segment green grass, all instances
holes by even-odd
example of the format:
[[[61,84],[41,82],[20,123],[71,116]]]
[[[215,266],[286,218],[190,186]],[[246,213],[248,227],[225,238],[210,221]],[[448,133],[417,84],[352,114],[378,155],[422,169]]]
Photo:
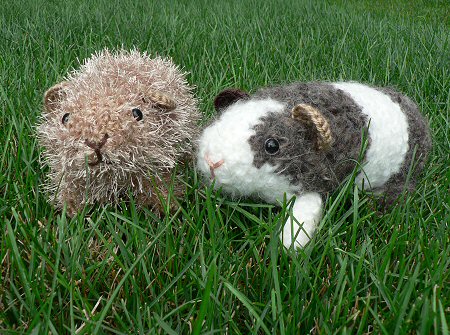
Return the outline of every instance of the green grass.
[[[79,1],[64,2],[36,0],[0,2],[0,333],[64,334],[69,333],[164,334],[307,334],[361,334],[366,333],[399,334],[449,334],[450,316],[449,166],[450,52],[449,5],[447,1],[416,2],[330,1],[280,1],[202,1],[158,2],[121,0]],[[113,208],[95,208],[91,214],[70,219],[47,204],[41,184],[48,169],[40,169],[39,152],[33,128],[41,109],[42,92],[62,78],[79,60],[104,47],[122,46],[170,56],[190,73],[189,80],[196,88],[205,121],[213,115],[213,95],[226,86],[238,86],[251,91],[265,85],[300,80],[356,80],[378,85],[393,85],[415,99],[431,122],[434,142],[433,152],[416,193],[384,214],[377,214],[377,204],[348,183],[329,197],[320,229],[308,247],[296,254],[284,252],[276,235],[286,215],[286,206],[281,209],[262,203],[232,201],[202,185],[198,176],[190,168],[186,182],[189,189],[178,213],[160,219],[147,210],[136,211],[132,202]]]

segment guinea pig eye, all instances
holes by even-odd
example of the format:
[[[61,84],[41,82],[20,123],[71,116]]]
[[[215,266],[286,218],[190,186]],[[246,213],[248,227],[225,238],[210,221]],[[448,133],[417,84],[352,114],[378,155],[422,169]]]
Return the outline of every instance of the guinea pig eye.
[[[265,150],[267,154],[272,155],[276,154],[279,150],[279,143],[276,139],[272,138],[270,138],[265,141]]]
[[[134,117],[137,121],[139,121],[143,119],[143,114],[141,110],[137,108],[133,108],[132,111],[132,113]]]
[[[69,115],[70,115],[69,113],[65,113],[62,118],[62,120],[61,120],[63,125],[67,124],[67,123],[69,119]]]

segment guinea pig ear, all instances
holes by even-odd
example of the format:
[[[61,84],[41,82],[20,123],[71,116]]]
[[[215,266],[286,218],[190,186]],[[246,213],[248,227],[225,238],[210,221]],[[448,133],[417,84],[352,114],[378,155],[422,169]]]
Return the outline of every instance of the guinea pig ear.
[[[44,105],[47,112],[51,113],[58,109],[61,101],[65,98],[66,94],[64,88],[67,87],[67,82],[62,82],[55,85],[46,91],[44,95]]]
[[[245,100],[249,98],[250,97],[248,93],[242,90],[235,88],[229,88],[224,90],[217,95],[214,100],[214,104],[216,111],[222,110],[223,109],[229,106],[239,100]]]
[[[298,104],[292,109],[291,113],[291,117],[303,123],[312,130],[316,137],[316,145],[318,150],[325,150],[331,147],[333,139],[329,123],[320,111],[312,106],[305,104]]]
[[[144,101],[147,99],[151,101],[159,107],[165,110],[170,111],[176,108],[177,107],[176,103],[172,98],[165,94],[155,90],[152,90],[145,95]]]

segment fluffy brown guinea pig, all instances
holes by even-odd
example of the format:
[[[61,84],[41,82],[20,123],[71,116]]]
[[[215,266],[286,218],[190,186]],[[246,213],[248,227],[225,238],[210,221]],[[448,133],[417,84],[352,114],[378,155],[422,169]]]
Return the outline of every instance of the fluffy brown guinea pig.
[[[68,215],[74,215],[87,204],[102,204],[113,203],[131,193],[134,197],[137,205],[161,209],[160,196],[166,196],[168,191],[165,186],[170,183],[172,171],[176,164],[192,154],[192,143],[198,135],[197,121],[200,117],[196,101],[184,75],[171,60],[147,55],[136,50],[111,52],[106,49],[85,60],[79,70],[73,70],[63,81],[48,89],[44,97],[44,110],[38,129],[39,142],[44,147],[43,162],[50,167],[47,185],[51,202],[61,209],[66,203]],[[174,190],[179,195],[183,189],[180,183],[175,183]]]

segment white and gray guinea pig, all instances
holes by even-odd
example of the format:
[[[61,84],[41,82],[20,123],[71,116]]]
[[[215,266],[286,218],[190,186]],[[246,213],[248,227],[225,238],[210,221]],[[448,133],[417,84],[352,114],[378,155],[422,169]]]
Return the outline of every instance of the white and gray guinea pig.
[[[197,168],[210,180],[215,180],[215,186],[234,197],[259,197],[270,203],[279,204],[286,194],[287,198],[296,197],[292,213],[295,220],[288,220],[283,229],[281,239],[285,247],[303,247],[310,239],[322,217],[323,198],[326,194],[335,190],[353,171],[357,162],[362,160],[362,170],[356,178],[357,185],[384,194],[388,202],[394,201],[404,189],[410,191],[414,189],[417,177],[423,167],[431,147],[431,140],[429,127],[417,106],[411,99],[389,88],[376,88],[355,82],[313,83],[294,83],[288,85],[261,89],[251,96],[238,89],[226,89],[215,98],[215,107],[221,114],[213,123],[204,129],[199,141]],[[367,139],[367,145],[362,158],[363,133]]]

